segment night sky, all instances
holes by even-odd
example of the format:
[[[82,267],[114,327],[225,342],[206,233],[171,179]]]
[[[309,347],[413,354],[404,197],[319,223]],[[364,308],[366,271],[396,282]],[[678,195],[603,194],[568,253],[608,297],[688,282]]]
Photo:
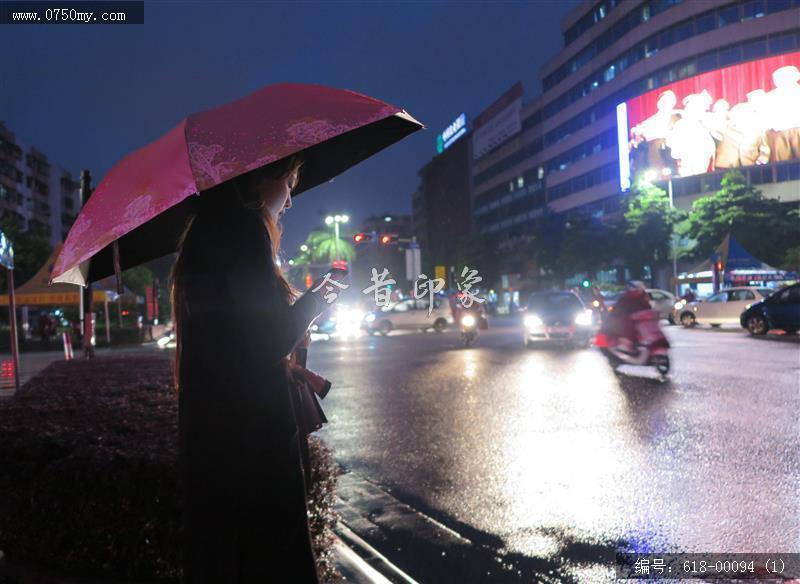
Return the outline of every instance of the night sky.
[[[0,68],[0,119],[23,141],[42,149],[51,160],[78,174],[82,168],[92,169],[95,185],[117,160],[173,127],[189,113],[220,105],[271,83],[286,81],[319,83],[358,91],[400,106],[429,126],[327,184],[300,196],[285,219],[284,247],[290,254],[312,228],[323,225],[321,217],[330,212],[348,213],[356,222],[373,213],[411,213],[411,195],[418,184],[417,170],[435,155],[435,136],[462,111],[470,120],[520,78],[529,97],[539,93],[538,69],[561,49],[560,21],[578,0],[537,0],[525,2],[145,2],[145,25],[0,25],[0,47],[4,56]]]

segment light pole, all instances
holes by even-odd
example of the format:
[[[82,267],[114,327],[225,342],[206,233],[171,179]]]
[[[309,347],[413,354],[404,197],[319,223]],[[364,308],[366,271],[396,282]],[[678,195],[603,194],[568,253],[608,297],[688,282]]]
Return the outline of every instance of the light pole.
[[[671,239],[673,271],[673,289],[676,296],[678,295],[679,289],[677,275],[677,245],[674,227],[674,223],[671,223]],[[669,203],[671,211],[675,209],[673,194],[673,185],[671,177],[672,173],[670,168],[666,167],[662,169],[662,176],[667,177],[668,195]]]
[[[672,256],[672,273],[673,291],[678,296],[677,265],[677,248],[674,228],[674,224],[671,224],[671,235],[670,233]],[[672,172],[669,167],[663,167],[660,172],[661,177],[667,179],[668,196],[670,211],[675,209],[673,194]],[[645,173],[644,179],[649,185],[658,178],[659,174],[655,169],[648,169]]]
[[[327,216],[325,220],[325,224],[329,225],[333,224],[334,228],[335,242],[334,240],[335,252],[335,260],[339,262],[339,248],[338,244],[339,238],[339,223],[346,223],[349,221],[349,217],[346,215],[336,215],[334,216]]]

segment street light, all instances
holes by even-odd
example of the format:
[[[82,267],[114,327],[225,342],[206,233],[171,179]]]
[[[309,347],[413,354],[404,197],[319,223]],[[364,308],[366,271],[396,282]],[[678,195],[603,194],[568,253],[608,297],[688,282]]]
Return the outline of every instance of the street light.
[[[309,248],[308,247],[306,244],[302,244],[300,247],[300,251],[303,252],[307,252]]]
[[[673,289],[676,295],[678,294],[677,267],[677,248],[674,228],[674,224],[671,227],[671,240],[673,272]],[[669,205],[671,210],[675,210],[673,194],[672,173],[670,167],[665,167],[660,170],[661,177],[667,180]],[[655,169],[649,169],[645,171],[644,178],[649,185],[660,175]]]
[[[334,224],[335,244],[335,260],[338,261],[339,259],[339,250],[338,246],[339,236],[339,227],[340,223],[346,223],[349,221],[349,217],[346,215],[337,215],[333,216],[327,216],[325,219],[325,223],[328,225]]]

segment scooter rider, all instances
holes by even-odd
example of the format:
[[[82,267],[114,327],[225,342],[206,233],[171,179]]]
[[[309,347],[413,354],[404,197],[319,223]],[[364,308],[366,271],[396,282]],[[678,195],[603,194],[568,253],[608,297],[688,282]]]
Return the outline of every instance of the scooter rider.
[[[598,286],[592,286],[592,295],[590,301],[592,310],[595,315],[597,322],[602,322],[605,316],[606,311],[605,300]]]
[[[470,313],[474,316],[478,324],[478,328],[483,329],[487,328],[486,312],[483,303],[474,301],[469,308],[465,307],[462,301],[464,296],[464,292],[458,292],[450,296],[450,306],[452,315],[455,323],[460,327],[462,317]]]
[[[622,349],[629,352],[633,352],[637,338],[636,325],[631,317],[635,313],[645,310],[650,310],[651,306],[644,284],[639,281],[628,281],[626,285],[626,291],[619,299],[614,307],[614,311],[610,313],[603,327],[606,334],[618,338]]]

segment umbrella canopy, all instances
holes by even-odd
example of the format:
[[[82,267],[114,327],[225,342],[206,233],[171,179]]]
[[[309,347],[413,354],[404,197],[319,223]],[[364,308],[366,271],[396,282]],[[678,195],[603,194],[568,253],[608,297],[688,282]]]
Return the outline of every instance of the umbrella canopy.
[[[402,109],[355,92],[308,84],[279,84],[264,88],[229,104],[189,116],[165,135],[121,160],[102,180],[77,217],[53,269],[51,281],[82,285],[115,273],[112,243],[118,242],[120,269],[126,269],[177,250],[179,236],[195,210],[197,193],[296,153],[304,151],[305,163],[294,196],[329,180],[363,160],[424,126]]]
[[[53,285],[49,284],[53,267],[62,246],[60,241],[54,248],[50,255],[32,278],[15,289],[15,305],[20,306],[64,306],[79,303],[79,291],[74,285],[59,283]],[[97,303],[108,301],[114,301],[118,296],[113,290],[114,283],[109,279],[97,283],[92,293],[92,302]],[[121,302],[136,303],[137,298],[135,294],[126,289],[124,294],[119,297]],[[9,295],[0,295],[0,306],[7,306],[9,302]]]

